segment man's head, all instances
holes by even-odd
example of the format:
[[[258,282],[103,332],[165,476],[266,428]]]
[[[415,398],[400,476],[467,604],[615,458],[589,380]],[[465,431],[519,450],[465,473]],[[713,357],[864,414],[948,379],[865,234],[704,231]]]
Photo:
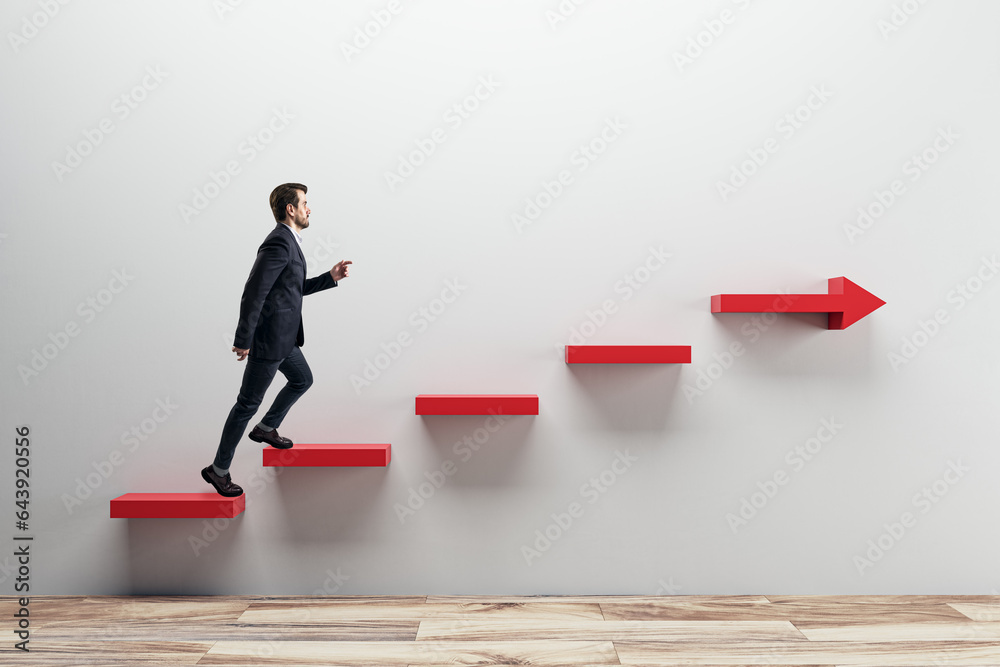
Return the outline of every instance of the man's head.
[[[300,230],[308,227],[310,210],[307,205],[306,196],[308,188],[304,185],[296,183],[285,183],[275,188],[272,192],[269,199],[270,206],[277,222],[286,224]]]

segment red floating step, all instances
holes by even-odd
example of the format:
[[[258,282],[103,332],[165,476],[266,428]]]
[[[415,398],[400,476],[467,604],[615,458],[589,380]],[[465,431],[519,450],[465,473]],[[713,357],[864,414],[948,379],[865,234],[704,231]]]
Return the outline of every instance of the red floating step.
[[[581,364],[612,363],[623,364],[632,363],[667,364],[691,363],[691,346],[653,345],[566,345],[565,360],[567,364]]]
[[[538,415],[538,395],[418,395],[416,398],[415,415],[484,415],[493,414],[516,415]]]
[[[269,446],[263,449],[263,465],[274,467],[340,467],[363,466],[386,466],[390,463],[391,451],[391,444],[295,444],[291,449],[279,449]]]
[[[235,497],[225,497],[213,492],[204,493],[128,493],[110,501],[110,518],[234,518],[245,510],[245,494]]]

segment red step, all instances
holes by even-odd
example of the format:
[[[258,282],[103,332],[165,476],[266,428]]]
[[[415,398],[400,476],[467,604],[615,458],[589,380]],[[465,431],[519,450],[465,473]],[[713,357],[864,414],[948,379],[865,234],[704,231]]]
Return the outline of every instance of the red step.
[[[204,493],[128,493],[110,501],[110,518],[234,518],[245,510],[245,494],[229,498],[214,492]]]
[[[482,415],[493,414],[516,415],[538,415],[538,395],[418,395],[416,398],[415,415]]]
[[[566,345],[565,360],[567,364],[593,363],[639,363],[662,364],[691,363],[691,346],[661,345]]]
[[[335,467],[358,466],[388,466],[391,456],[391,444],[300,444],[296,443],[291,449],[279,449],[269,446],[263,449],[263,465],[274,467]]]

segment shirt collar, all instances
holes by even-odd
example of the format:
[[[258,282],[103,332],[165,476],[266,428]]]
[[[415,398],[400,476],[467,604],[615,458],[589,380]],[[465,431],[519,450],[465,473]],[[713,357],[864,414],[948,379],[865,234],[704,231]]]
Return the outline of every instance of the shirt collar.
[[[285,226],[292,232],[301,247],[303,242],[302,238],[298,231],[296,230],[290,225],[286,223],[278,223]]]

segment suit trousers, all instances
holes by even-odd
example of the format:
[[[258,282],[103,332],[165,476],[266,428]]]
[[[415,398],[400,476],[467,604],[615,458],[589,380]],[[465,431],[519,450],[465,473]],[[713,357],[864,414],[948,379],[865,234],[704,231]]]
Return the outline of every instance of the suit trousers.
[[[229,470],[236,448],[243,436],[249,421],[257,411],[277,371],[282,373],[288,381],[276,397],[271,407],[261,421],[265,425],[276,429],[280,426],[289,409],[313,383],[311,371],[299,347],[295,346],[290,354],[283,360],[255,360],[252,356],[248,357],[240,391],[225,423],[214,463],[221,470]]]

